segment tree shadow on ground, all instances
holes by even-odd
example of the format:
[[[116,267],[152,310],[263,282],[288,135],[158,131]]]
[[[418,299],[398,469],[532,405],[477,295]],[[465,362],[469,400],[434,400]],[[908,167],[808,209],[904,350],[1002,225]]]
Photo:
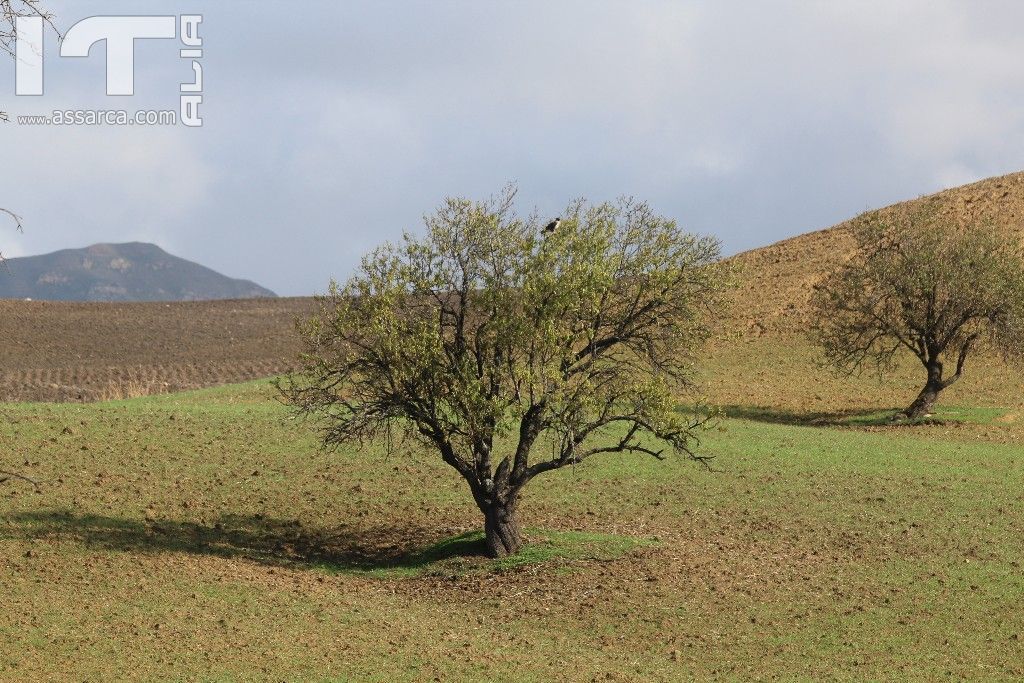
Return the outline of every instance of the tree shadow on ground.
[[[895,409],[849,409],[837,411],[798,411],[772,407],[730,405],[721,407],[727,417],[782,425],[827,427],[838,426],[850,427],[861,426],[882,426],[894,424],[893,417],[899,411]]]
[[[342,571],[368,572],[386,570],[412,573],[452,558],[484,558],[485,548],[481,532],[470,532],[429,544],[436,533],[423,528],[378,527],[371,529],[307,529],[297,522],[261,516],[224,515],[214,524],[165,520],[138,520],[62,511],[40,511],[8,515],[0,525],[0,538],[27,540],[42,539],[77,542],[88,547],[116,551],[150,553],[173,552],[246,559],[273,566],[320,567]]]

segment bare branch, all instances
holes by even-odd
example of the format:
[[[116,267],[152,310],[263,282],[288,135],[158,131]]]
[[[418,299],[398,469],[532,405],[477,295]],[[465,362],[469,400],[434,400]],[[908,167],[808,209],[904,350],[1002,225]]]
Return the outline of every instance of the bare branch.
[[[26,476],[13,472],[2,470],[0,470],[0,484],[4,483],[11,479],[15,479],[23,481],[33,485],[38,490],[41,486],[41,482]]]

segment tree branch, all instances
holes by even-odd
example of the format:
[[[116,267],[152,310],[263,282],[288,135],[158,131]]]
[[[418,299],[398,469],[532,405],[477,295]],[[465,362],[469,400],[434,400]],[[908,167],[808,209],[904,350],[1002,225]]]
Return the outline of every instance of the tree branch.
[[[0,470],[0,485],[11,479],[17,479],[32,484],[37,490],[41,488],[41,482],[26,476],[13,472]]]

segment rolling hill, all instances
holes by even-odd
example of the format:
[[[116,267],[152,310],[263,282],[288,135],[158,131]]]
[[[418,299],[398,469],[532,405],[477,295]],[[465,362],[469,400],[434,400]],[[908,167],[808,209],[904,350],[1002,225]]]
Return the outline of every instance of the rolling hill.
[[[801,331],[808,324],[808,304],[815,284],[852,254],[853,246],[851,227],[863,214],[830,228],[802,235],[734,256],[731,260],[741,268],[741,289],[737,298],[733,323],[743,331],[756,335],[771,331]],[[1008,238],[1024,241],[1024,171],[988,179],[879,209],[883,213],[898,207],[934,201],[942,213],[950,215],[956,222],[990,221],[1006,229]]]
[[[202,300],[275,297],[274,293],[250,281],[230,278],[201,265],[172,255],[153,244],[134,242],[119,244],[97,244],[81,249],[67,249],[43,255],[8,259],[3,266],[3,275],[0,279],[0,298],[64,301],[197,301]]]

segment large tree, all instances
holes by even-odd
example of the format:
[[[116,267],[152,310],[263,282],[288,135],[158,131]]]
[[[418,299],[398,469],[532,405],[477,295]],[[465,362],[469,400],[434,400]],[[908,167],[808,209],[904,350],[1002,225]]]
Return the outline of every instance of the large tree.
[[[301,412],[322,418],[326,446],[377,440],[396,432],[430,449],[464,478],[483,517],[487,551],[495,558],[518,552],[523,542],[516,509],[523,489],[534,477],[600,454],[639,453],[661,458],[673,452],[707,463],[694,449],[697,432],[707,418],[678,410],[679,399],[690,386],[698,350],[721,303],[726,280],[716,240],[685,233],[674,221],[655,214],[647,204],[629,201],[591,205],[579,200],[568,207],[559,223],[542,228],[536,218],[521,219],[513,211],[514,189],[484,202],[450,198],[427,219],[423,237],[407,234],[399,244],[385,244],[364,259],[358,274],[320,300],[319,313],[300,327],[307,346],[302,371],[279,384],[285,398]]]
[[[856,373],[870,367],[882,374],[896,363],[901,354],[910,354],[921,362],[925,373],[923,388],[903,414],[910,419],[929,415],[940,394],[963,377],[968,359],[986,348],[1009,356],[1020,355],[1024,346],[1024,259],[1021,244],[992,223],[959,221],[932,200],[916,206],[895,208],[866,215],[852,228],[857,248],[854,256],[820,284],[813,299],[818,321],[815,333],[827,360],[840,371]]]

